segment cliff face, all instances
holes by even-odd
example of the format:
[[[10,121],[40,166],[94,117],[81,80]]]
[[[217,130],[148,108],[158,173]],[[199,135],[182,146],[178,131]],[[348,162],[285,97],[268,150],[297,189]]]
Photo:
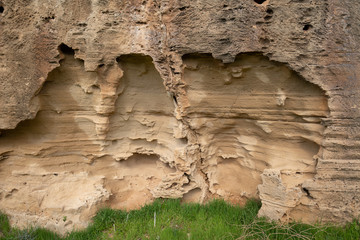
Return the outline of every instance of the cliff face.
[[[10,215],[12,223],[21,226],[36,224],[61,232],[86,226],[96,210],[103,206],[125,209],[138,208],[156,198],[181,198],[185,201],[202,202],[219,197],[234,203],[243,203],[250,198],[259,198],[262,202],[260,215],[283,221],[294,219],[309,222],[350,220],[360,214],[359,184],[360,180],[359,130],[359,53],[360,31],[359,21],[360,2],[347,0],[315,1],[311,0],[181,1],[134,0],[128,1],[102,0],[0,0],[0,210]]]

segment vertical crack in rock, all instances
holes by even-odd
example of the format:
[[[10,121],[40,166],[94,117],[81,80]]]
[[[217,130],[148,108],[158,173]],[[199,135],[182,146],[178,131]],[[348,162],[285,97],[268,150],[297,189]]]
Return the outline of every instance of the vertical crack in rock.
[[[263,203],[260,215],[265,215],[275,219],[280,219],[290,210],[300,204],[306,193],[301,190],[301,185],[308,179],[312,179],[316,171],[316,159],[321,157],[322,136],[324,129],[321,119],[328,115],[327,99],[324,92],[317,86],[306,81],[296,73],[283,64],[271,61],[260,54],[239,54],[233,63],[225,64],[212,58],[210,55],[202,54],[198,55],[184,55],[183,60],[184,65],[183,80],[186,85],[186,93],[188,104],[182,109],[191,129],[197,133],[197,139],[201,149],[202,167],[208,178],[210,192],[215,196],[220,196],[232,202],[243,202],[247,199],[259,196]],[[276,216],[271,212],[276,206],[279,212]],[[277,172],[269,179],[267,172]],[[278,190],[274,191],[265,190],[271,188]],[[272,179],[280,182],[276,185]]]
[[[186,172],[190,173],[190,166],[187,165],[185,151],[187,142],[182,137],[178,138],[174,136],[181,124],[174,116],[174,111],[175,107],[172,97],[167,93],[160,75],[155,68],[151,58],[147,56],[132,54],[134,55],[125,55],[117,58],[120,67],[123,71],[123,75],[120,81],[117,93],[118,96],[115,105],[115,112],[111,115],[109,123],[109,130],[106,139],[106,144],[104,151],[122,164],[124,162],[133,161],[134,154],[140,155],[144,158],[149,157],[165,164],[172,171],[167,173],[154,165],[154,170],[158,173],[154,175],[148,175],[147,180],[150,183],[146,184],[147,191],[141,189],[137,192],[146,192],[151,193],[155,197],[180,198],[187,192],[196,187],[192,184],[184,173]],[[137,203],[140,207],[146,201],[132,199],[123,203],[124,206]],[[115,198],[119,198],[125,193],[121,192],[113,192]],[[139,178],[129,178],[129,181],[136,185]],[[140,165],[138,168],[138,174],[145,174],[146,170],[143,170]],[[161,181],[155,181],[158,177]],[[147,198],[147,202],[153,198]],[[152,184],[157,182],[157,186]]]

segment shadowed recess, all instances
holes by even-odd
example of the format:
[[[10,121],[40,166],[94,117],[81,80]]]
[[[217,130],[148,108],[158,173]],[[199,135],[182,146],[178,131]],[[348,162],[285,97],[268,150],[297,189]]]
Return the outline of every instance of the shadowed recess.
[[[196,129],[206,171],[210,184],[210,192],[235,202],[244,202],[247,198],[258,197],[257,186],[262,183],[261,174],[266,169],[273,169],[289,173],[286,184],[295,187],[314,175],[316,160],[319,154],[324,128],[321,120],[328,115],[327,97],[321,88],[307,81],[284,64],[270,60],[261,54],[239,54],[233,63],[224,64],[207,54],[200,54],[184,55],[183,60],[185,66],[183,74],[189,104],[184,113],[189,117],[189,124],[192,129]]]

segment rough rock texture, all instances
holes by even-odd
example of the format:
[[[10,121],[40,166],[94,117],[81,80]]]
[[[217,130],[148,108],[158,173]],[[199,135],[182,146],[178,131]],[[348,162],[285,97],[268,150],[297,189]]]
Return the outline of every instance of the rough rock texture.
[[[86,226],[96,210],[103,206],[132,209],[158,198],[181,198],[185,201],[204,202],[217,196],[238,204],[254,197],[262,200],[262,207],[259,214],[276,220],[331,221],[344,222],[360,215],[359,196],[360,157],[359,124],[359,53],[360,31],[359,20],[360,2],[351,0],[284,0],[248,1],[132,0],[128,1],[106,0],[0,0],[0,210],[8,214],[15,225],[37,224],[62,233]]]

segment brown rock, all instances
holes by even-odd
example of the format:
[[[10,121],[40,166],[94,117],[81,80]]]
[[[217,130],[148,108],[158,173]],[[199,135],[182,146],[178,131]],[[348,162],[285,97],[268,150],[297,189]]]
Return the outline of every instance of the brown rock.
[[[259,214],[276,220],[331,221],[345,222],[359,215],[359,126],[359,55],[360,30],[357,21],[360,3],[348,0],[309,1],[220,1],[153,1],[77,0],[60,2],[55,0],[41,1],[0,0],[0,209],[10,215],[11,222],[19,226],[37,224],[62,233],[86,226],[96,210],[105,205],[115,208],[134,209],[157,198],[181,198],[185,201],[203,202],[218,196],[234,203],[243,203],[250,198],[260,198],[263,204]]]

